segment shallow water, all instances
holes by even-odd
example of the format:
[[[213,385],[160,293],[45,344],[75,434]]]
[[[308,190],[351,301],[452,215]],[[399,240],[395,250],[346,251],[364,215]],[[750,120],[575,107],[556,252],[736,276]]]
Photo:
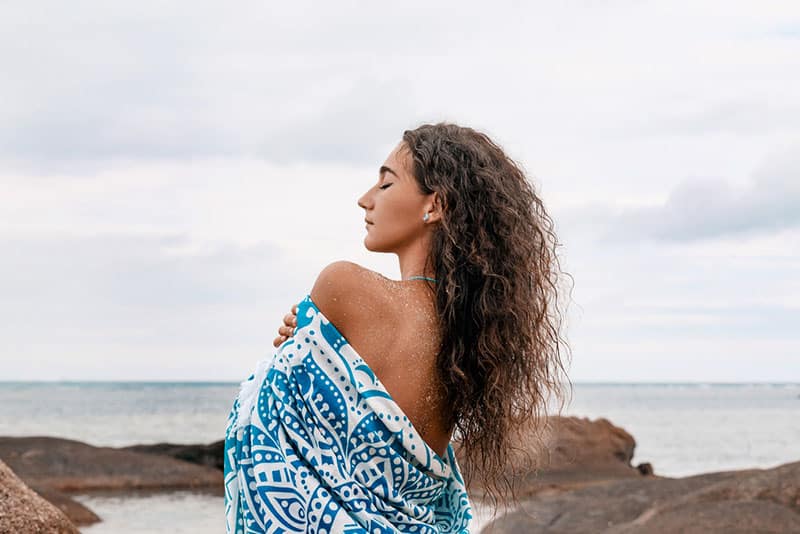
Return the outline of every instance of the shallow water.
[[[82,533],[91,534],[121,533],[130,534],[175,533],[214,534],[225,531],[224,514],[224,496],[186,491],[176,491],[167,493],[147,492],[123,493],[101,493],[77,495],[74,498],[95,512],[103,521],[80,529]]]

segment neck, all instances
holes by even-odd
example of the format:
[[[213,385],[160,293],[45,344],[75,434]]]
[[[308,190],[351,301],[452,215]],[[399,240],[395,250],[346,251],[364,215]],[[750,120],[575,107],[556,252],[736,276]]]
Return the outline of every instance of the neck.
[[[425,276],[431,278],[435,278],[435,273],[430,266],[425,265],[427,256],[429,249],[429,239],[418,239],[403,250],[397,251],[397,253],[402,280],[405,280],[412,276]]]

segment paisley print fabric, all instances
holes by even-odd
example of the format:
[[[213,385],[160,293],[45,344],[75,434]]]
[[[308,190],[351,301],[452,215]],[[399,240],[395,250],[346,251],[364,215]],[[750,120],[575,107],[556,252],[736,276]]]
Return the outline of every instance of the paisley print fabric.
[[[244,382],[228,418],[224,464],[226,520],[227,533],[282,533],[305,532],[316,534],[413,532],[425,534],[467,532],[473,514],[451,445],[441,458],[423,440],[366,363],[314,304],[309,295],[298,306],[296,335],[282,344],[273,356],[259,364],[254,374]]]

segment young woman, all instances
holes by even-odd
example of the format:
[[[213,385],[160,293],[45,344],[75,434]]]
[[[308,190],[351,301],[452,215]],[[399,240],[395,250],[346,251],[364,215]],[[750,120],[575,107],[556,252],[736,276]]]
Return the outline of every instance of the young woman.
[[[490,501],[514,497],[507,470],[513,444],[512,431],[540,423],[551,395],[561,397],[565,374],[560,333],[563,313],[556,304],[561,280],[552,221],[522,170],[488,136],[466,127],[443,123],[408,130],[380,168],[377,181],[357,202],[365,213],[367,250],[397,254],[402,280],[392,280],[348,261],[333,262],[321,272],[309,295],[285,319],[275,343],[279,350],[246,381],[231,413],[226,440],[226,500],[229,532],[468,532],[472,512],[450,439],[457,439],[470,476],[477,476]]]

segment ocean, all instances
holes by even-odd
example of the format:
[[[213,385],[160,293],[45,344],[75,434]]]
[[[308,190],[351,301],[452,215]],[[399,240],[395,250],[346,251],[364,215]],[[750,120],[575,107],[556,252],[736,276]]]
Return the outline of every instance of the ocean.
[[[645,384],[575,383],[571,404],[564,409],[564,415],[607,419],[628,431],[637,440],[633,463],[651,462],[657,475],[676,477],[714,471],[774,466],[800,459],[800,384]],[[161,442],[184,443],[209,443],[223,438],[228,413],[238,389],[237,383],[149,383],[93,382],[38,383],[0,382],[0,436],[46,435],[74,439],[98,446],[120,446]],[[134,494],[86,494],[75,497],[102,517],[103,522],[81,529],[88,534],[117,534],[184,532],[217,534],[224,531],[224,500],[217,494],[180,491],[167,493],[141,492]]]

